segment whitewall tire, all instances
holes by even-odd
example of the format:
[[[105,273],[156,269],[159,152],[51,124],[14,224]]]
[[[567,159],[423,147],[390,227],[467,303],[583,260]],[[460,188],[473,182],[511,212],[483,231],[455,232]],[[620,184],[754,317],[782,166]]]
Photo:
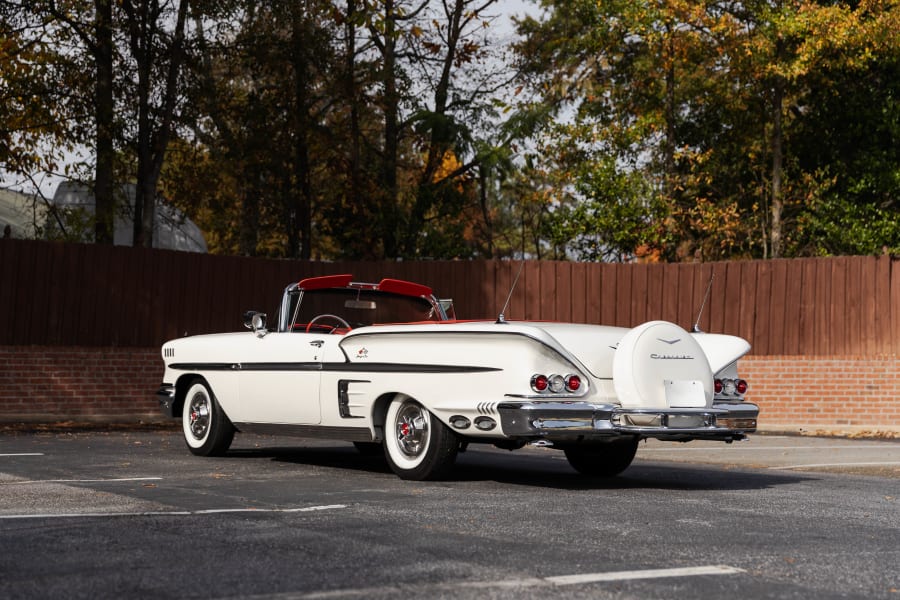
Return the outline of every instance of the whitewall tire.
[[[438,479],[446,475],[455,461],[460,443],[454,433],[423,406],[414,400],[402,395],[396,397],[390,404],[387,414],[384,445],[385,455],[393,471],[403,479],[412,480]]]
[[[196,379],[189,386],[184,402],[182,413],[182,425],[185,442],[192,453],[203,456],[216,456],[224,454],[228,449],[233,439],[235,431],[234,427],[221,408],[211,390],[204,380]]]

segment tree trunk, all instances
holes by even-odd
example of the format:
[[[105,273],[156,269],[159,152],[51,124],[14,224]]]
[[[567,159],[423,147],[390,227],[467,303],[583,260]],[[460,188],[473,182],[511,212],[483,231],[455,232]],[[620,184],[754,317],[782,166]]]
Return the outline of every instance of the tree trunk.
[[[132,51],[137,65],[138,75],[137,92],[138,110],[137,169],[133,226],[133,247],[152,247],[152,235],[153,201],[149,170],[151,162],[151,139],[150,98],[151,84],[150,77],[153,58],[149,18],[148,0],[140,2],[135,34],[132,35]],[[149,213],[151,227],[147,230],[145,213]]]
[[[782,106],[784,94],[784,82],[779,78],[775,85],[772,98],[773,120],[773,127],[771,143],[772,161],[771,201],[770,209],[771,221],[770,239],[771,243],[771,258],[781,258],[783,253],[783,208],[782,187],[783,165],[783,127]]]
[[[463,13],[469,3],[467,0],[455,0],[452,4],[444,2],[448,18],[446,40],[446,52],[443,58],[441,74],[434,91],[434,113],[438,118],[433,120],[425,166],[419,179],[416,199],[407,226],[404,251],[407,256],[416,256],[418,235],[424,225],[426,215],[437,199],[441,182],[435,182],[435,176],[448,150],[452,148],[452,141],[444,120],[447,114],[451,77],[463,25]]]
[[[110,245],[114,243],[115,211],[115,202],[113,186],[113,166],[114,156],[113,133],[114,110],[113,89],[113,48],[112,25],[112,0],[95,0],[96,18],[96,49],[95,54],[97,79],[95,83],[96,157],[94,189],[95,205],[95,243]]]
[[[163,86],[158,128],[154,131],[150,113],[151,109],[152,73],[154,62],[158,57],[153,48],[161,36],[156,20],[162,10],[154,0],[142,0],[136,12],[130,2],[126,3],[131,20],[131,47],[138,71],[138,106],[137,179],[133,231],[134,235],[133,246],[152,247],[157,187],[171,131],[177,99],[178,75],[183,58],[183,40],[189,0],[180,0],[172,40],[167,49],[169,61],[166,79]]]
[[[307,137],[311,126],[309,116],[309,89],[310,85],[308,49],[306,38],[310,24],[304,21],[310,17],[295,3],[292,7],[292,47],[291,58],[294,75],[294,145],[293,154],[294,183],[292,196],[296,199],[291,209],[294,218],[289,221],[291,229],[288,233],[289,246],[288,253],[291,258],[300,258],[306,260],[311,259],[312,188],[311,184],[309,150]]]
[[[349,186],[346,192],[346,200],[349,206],[356,207],[362,212],[362,204],[367,201],[362,194],[363,182],[361,153],[362,135],[360,124],[360,101],[357,90],[356,73],[356,37],[357,33],[355,21],[357,10],[356,0],[347,0],[347,18],[345,22],[346,48],[346,61],[345,88],[346,100],[349,106],[349,116],[350,120],[348,169],[349,173]],[[365,213],[369,210],[367,205]]]
[[[381,173],[382,197],[382,208],[379,220],[384,254],[386,258],[397,258],[399,254],[398,232],[399,228],[399,216],[397,180],[400,129],[399,124],[399,94],[397,90],[396,71],[396,18],[393,0],[385,0],[384,5],[385,28],[382,52],[383,56],[384,114],[384,142]]]
[[[676,103],[675,90],[676,82],[674,36],[671,26],[667,24],[667,43],[665,85],[665,121],[666,129],[664,145],[664,193],[669,202],[674,202],[675,190],[675,135]]]

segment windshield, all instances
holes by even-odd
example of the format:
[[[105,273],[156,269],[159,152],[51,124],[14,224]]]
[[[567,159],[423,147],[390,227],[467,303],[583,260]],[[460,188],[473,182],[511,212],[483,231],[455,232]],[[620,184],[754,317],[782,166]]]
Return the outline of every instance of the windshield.
[[[372,290],[340,289],[320,289],[299,292],[292,294],[290,304],[291,330],[305,330],[308,323],[317,316],[326,314],[339,317],[353,328],[375,324],[399,323],[442,320],[442,316],[428,299]]]

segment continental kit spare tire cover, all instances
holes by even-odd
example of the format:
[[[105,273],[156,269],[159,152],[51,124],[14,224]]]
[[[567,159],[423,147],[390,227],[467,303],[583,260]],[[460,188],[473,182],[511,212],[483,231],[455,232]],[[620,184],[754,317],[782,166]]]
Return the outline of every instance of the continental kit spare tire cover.
[[[701,347],[688,332],[673,323],[661,321],[652,321],[631,329],[621,340],[615,352],[613,363],[613,382],[616,393],[623,407],[657,408],[698,408],[711,406],[714,392],[713,377],[707,358]]]

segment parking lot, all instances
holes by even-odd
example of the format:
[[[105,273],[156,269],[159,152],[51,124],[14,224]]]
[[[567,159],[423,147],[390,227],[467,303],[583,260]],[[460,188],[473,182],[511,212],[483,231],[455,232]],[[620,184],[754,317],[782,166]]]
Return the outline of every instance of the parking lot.
[[[217,598],[521,598],[525,597],[592,598],[750,597],[759,598],[900,598],[900,442],[759,435],[739,444],[649,442],[641,445],[635,463],[621,477],[600,481],[579,476],[555,450],[534,448],[513,452],[474,446],[461,455],[451,480],[420,483],[396,479],[381,458],[360,456],[350,444],[239,435],[228,457],[204,460],[188,453],[178,431],[57,431],[0,433],[0,598],[92,597]]]

